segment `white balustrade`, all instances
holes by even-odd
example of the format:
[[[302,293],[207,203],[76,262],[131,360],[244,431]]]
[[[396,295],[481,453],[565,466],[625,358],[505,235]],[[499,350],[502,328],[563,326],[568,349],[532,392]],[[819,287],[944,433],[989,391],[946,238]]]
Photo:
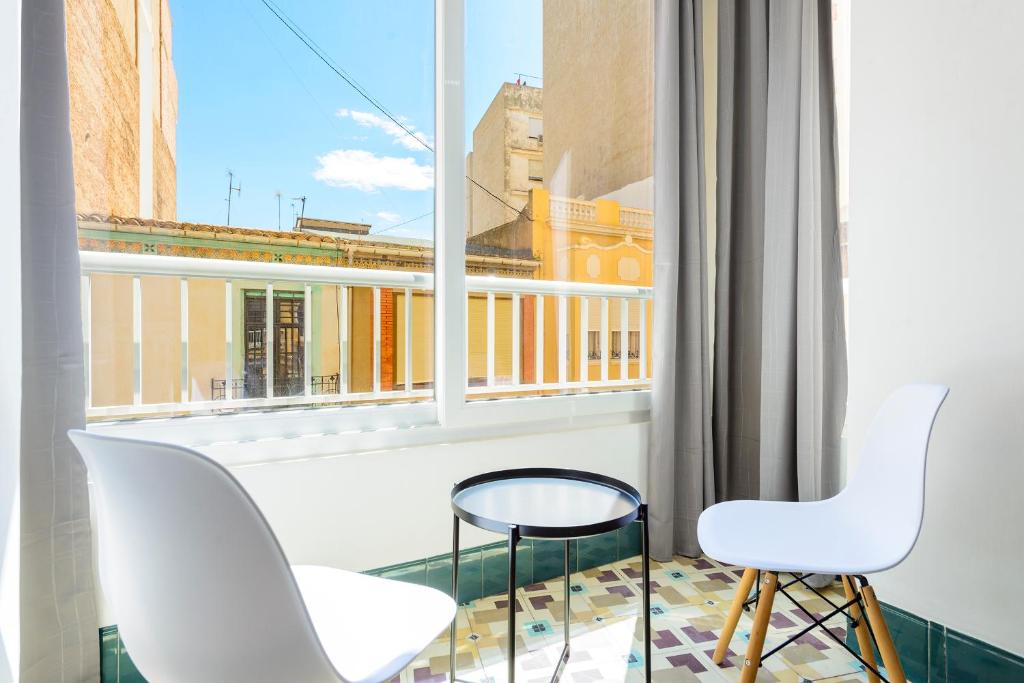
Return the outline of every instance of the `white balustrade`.
[[[432,295],[434,286],[432,273],[82,251],[81,256],[87,414],[91,419],[206,413],[244,409],[430,399],[432,388],[417,389],[414,380],[415,335],[413,325],[415,295]],[[468,316],[468,296],[486,296],[486,329],[467,331],[467,335],[486,335],[484,376],[468,383],[467,396],[514,395],[642,387],[648,385],[646,315],[652,289],[645,287],[523,279],[466,275]],[[119,275],[131,278],[131,403],[117,405],[95,405],[98,351],[92,341],[96,310],[94,276]],[[199,396],[191,385],[201,319],[189,316],[190,292],[195,305],[196,280],[224,281],[223,397]],[[281,395],[281,384],[275,384],[273,354],[278,353],[274,313],[275,290],[290,289],[303,300],[302,386],[292,395]],[[180,320],[180,359],[154,357],[142,321],[148,310],[143,279],[154,277],[176,278],[179,282]],[[237,337],[234,328],[239,324],[236,298],[241,294],[240,283],[252,283],[265,289],[265,310],[260,347],[264,361],[262,376],[264,396],[249,397],[247,378],[237,376],[250,340]],[[313,347],[318,330],[313,324],[314,306],[320,303],[319,291],[335,290],[339,356],[337,377],[313,379]],[[371,376],[368,391],[353,391],[351,360],[353,287],[372,291]],[[180,375],[180,393],[173,402],[146,403],[143,364],[175,362]],[[511,376],[498,378],[498,299],[510,303],[511,317]],[[394,334],[393,343],[403,345],[402,379],[382,386],[383,334]],[[403,334],[381,328],[382,289],[403,293]],[[619,379],[609,377],[611,321],[610,304],[619,299]],[[639,305],[639,359],[629,358],[629,305],[635,299]],[[600,305],[599,357],[590,358],[588,306]],[[569,376],[570,349],[569,334],[573,326],[578,331],[576,357],[579,368],[573,381]],[[547,296],[553,301],[554,342],[546,336],[545,314]],[[548,383],[544,370],[549,353],[555,353],[556,376]],[[534,375],[527,376],[520,363],[533,354]],[[533,326],[524,328],[524,310],[533,316]],[[574,301],[578,303],[578,321],[569,320]],[[598,363],[597,379],[591,379],[590,362]],[[629,378],[629,363],[634,362],[635,377]],[[322,393],[329,386],[337,393]]]

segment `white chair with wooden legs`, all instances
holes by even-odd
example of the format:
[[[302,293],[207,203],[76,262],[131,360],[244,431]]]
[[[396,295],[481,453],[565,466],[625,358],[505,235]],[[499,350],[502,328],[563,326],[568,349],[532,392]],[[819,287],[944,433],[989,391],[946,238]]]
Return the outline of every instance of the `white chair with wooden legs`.
[[[843,612],[855,622],[855,632],[870,682],[885,680],[904,683],[905,676],[875,594],[864,575],[892,569],[906,558],[917,541],[923,517],[925,473],[928,444],[935,417],[949,390],[946,386],[915,384],[899,388],[882,405],[870,427],[857,470],[845,489],[833,498],[817,502],[730,501],[714,505],[701,514],[698,525],[699,542],[705,554],[717,560],[745,568],[713,658],[721,665],[743,609],[756,600],[753,623],[740,678],[741,683],[753,682],[763,658],[763,646],[776,592],[798,583],[809,574],[841,575],[847,601],[810,626],[823,626],[824,620]],[[886,671],[883,678],[878,670],[871,641],[876,643]],[[759,577],[757,598],[748,601],[750,589]],[[792,574],[794,579],[781,583],[779,574]],[[844,648],[846,644],[825,629]]]
[[[257,506],[227,470],[199,453],[169,444],[109,437],[73,430],[68,434],[82,455],[96,489],[101,582],[128,651],[142,675],[151,683],[377,683],[392,679],[451,622],[457,609],[453,600],[438,590],[326,567],[289,566],[277,540]]]

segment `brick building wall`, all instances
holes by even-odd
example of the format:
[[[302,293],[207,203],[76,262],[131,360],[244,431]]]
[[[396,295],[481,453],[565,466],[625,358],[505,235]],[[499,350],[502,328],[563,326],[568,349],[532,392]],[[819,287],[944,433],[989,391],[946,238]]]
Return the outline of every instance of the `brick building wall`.
[[[162,220],[174,220],[176,213],[176,165],[172,148],[170,148],[164,136],[157,133],[154,136],[153,165],[154,192],[153,197],[153,217]]]
[[[174,219],[176,211],[176,193],[175,132],[177,120],[177,85],[171,54],[171,20],[168,0],[66,0],[68,66],[70,90],[70,113],[77,212],[110,215],[140,216],[140,161],[145,158],[140,149],[140,82],[138,46],[139,2],[152,2],[154,21],[154,78],[155,90],[153,151],[154,205],[152,218]]]
[[[134,3],[113,3],[106,0],[67,0],[67,42],[70,91],[70,110],[77,211],[82,212],[111,213],[125,215],[137,215],[139,202],[139,81],[136,56]]]

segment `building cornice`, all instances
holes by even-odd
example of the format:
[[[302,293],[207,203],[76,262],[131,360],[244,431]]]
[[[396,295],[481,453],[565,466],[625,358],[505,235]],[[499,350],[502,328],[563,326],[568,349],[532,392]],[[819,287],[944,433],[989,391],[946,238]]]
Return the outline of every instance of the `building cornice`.
[[[88,214],[78,216],[80,249],[97,251],[123,251],[145,253],[162,253],[199,258],[219,258],[307,263],[367,268],[381,268],[425,271],[433,269],[434,248],[391,243],[385,240],[349,239],[298,232],[281,232],[248,228]],[[491,273],[512,277],[533,277],[540,265],[538,260],[533,259],[466,253],[466,269],[472,273]],[[147,243],[152,252],[146,250]]]

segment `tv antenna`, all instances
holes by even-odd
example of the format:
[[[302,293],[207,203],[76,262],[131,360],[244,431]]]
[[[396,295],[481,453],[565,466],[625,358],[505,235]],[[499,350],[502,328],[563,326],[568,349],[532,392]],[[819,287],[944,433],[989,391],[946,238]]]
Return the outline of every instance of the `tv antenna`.
[[[292,198],[293,202],[297,201],[300,202],[300,210],[297,217],[298,221],[297,226],[302,223],[300,222],[304,217],[304,212],[307,199],[307,196],[303,195],[301,196]]]
[[[279,190],[274,192],[277,202],[277,230],[280,231],[281,229],[281,204],[282,194]]]
[[[229,186],[226,200],[227,204],[227,218],[226,225],[230,226],[231,204],[233,191],[239,198],[241,189],[240,181],[237,186],[234,183],[234,173],[230,169],[226,172],[229,179]]]

